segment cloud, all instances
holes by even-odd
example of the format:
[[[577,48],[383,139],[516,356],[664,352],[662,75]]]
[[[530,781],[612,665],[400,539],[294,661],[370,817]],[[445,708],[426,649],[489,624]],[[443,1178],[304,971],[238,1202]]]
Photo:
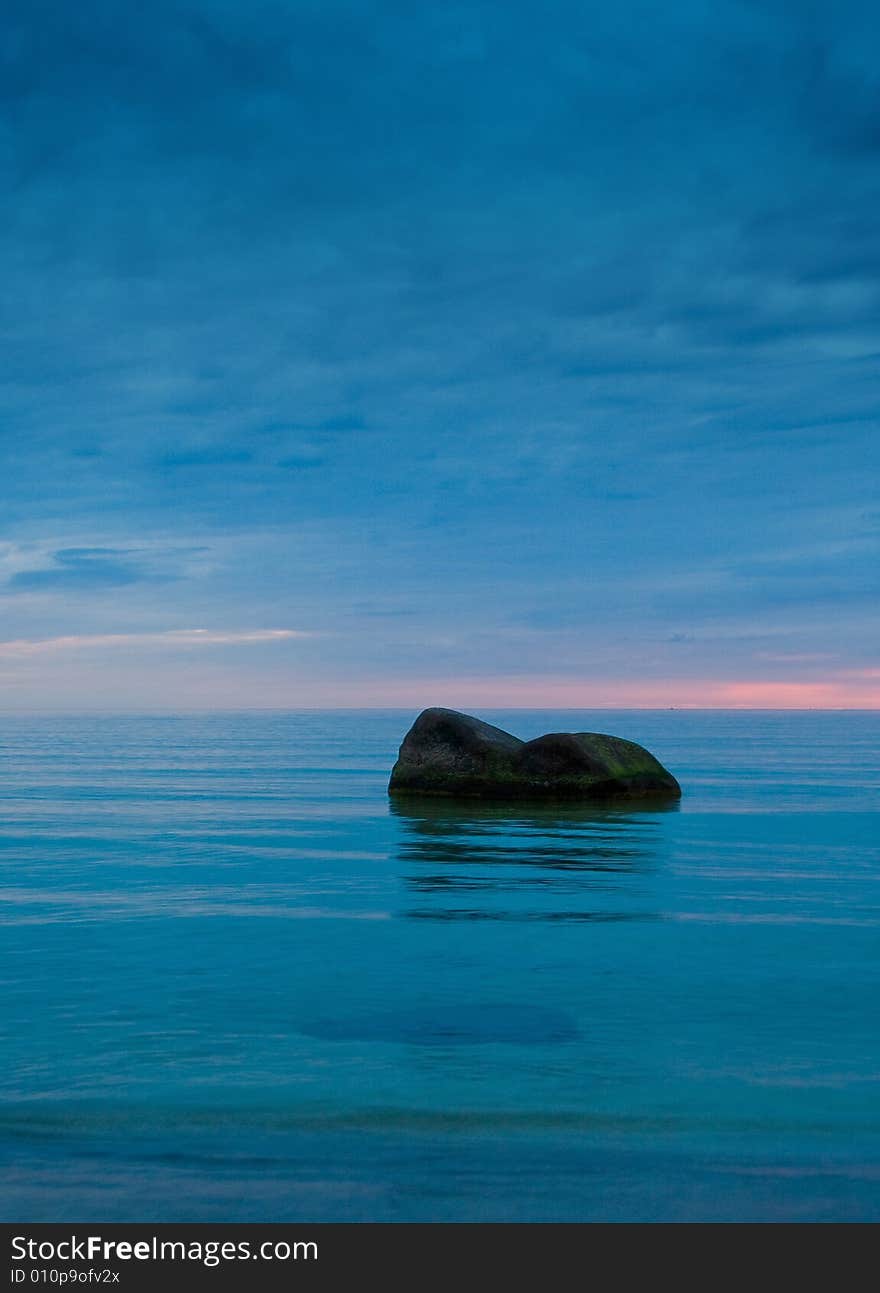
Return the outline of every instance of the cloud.
[[[87,599],[89,594],[142,584],[169,583],[191,577],[204,569],[211,550],[206,546],[162,541],[139,536],[138,541],[126,546],[88,544],[56,546],[47,542],[0,545],[0,564],[10,572],[2,588],[9,593],[34,593],[47,592],[80,596]]]
[[[109,548],[68,548],[55,551],[53,565],[43,568],[19,570],[10,577],[6,586],[11,591],[25,592],[63,590],[85,590],[120,587],[136,583],[148,577],[128,550]]]
[[[20,639],[0,641],[0,657],[23,658],[58,652],[108,648],[115,649],[146,647],[196,648],[210,646],[262,644],[311,637],[309,632],[286,629],[263,629],[229,632],[200,629],[180,629],[149,633],[73,635],[42,639]]]

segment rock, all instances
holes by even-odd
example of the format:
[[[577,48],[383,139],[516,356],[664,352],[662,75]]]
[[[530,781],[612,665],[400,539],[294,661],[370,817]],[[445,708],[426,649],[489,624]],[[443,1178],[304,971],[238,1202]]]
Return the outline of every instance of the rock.
[[[441,708],[424,709],[405,737],[389,782],[388,793],[477,797],[486,799],[591,798],[636,797],[678,798],[682,794],[678,782],[649,752],[636,743],[613,736],[594,733],[552,733],[527,742],[468,715]]]

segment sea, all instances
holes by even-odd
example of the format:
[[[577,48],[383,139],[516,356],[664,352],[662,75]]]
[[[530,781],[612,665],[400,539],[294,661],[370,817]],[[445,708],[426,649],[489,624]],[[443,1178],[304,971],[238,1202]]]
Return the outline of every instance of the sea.
[[[491,711],[479,715],[526,738],[560,729],[608,732],[644,743],[681,781],[683,799],[666,807],[570,804],[549,806],[387,798],[387,778],[412,711],[0,715],[0,1034],[0,1219],[8,1221],[302,1222],[880,1221],[880,712]]]

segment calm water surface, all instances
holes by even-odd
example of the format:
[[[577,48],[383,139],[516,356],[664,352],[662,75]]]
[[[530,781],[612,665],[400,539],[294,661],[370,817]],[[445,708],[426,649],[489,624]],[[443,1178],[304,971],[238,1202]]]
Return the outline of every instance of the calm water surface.
[[[6,716],[0,719],[1,960],[0,1217],[7,1220],[880,1220],[880,892],[880,713],[494,712],[484,716],[528,738],[548,730],[605,730],[646,743],[683,783],[682,804],[660,812],[569,806],[531,809],[415,801],[389,805],[384,787],[411,713],[274,713],[195,716]]]

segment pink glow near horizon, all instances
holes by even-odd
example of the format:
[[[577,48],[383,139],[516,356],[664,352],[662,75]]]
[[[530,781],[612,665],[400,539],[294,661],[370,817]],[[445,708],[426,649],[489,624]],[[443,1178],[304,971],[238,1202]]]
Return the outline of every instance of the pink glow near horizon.
[[[210,645],[210,637],[190,635],[184,643],[162,634],[137,636],[137,646],[160,645],[167,649],[151,654],[151,668],[145,668],[143,655],[129,668],[126,650],[107,651],[107,645],[131,647],[133,638],[74,639],[79,650],[67,650],[71,639],[19,640],[0,645],[0,701],[0,707],[70,707],[74,695],[76,708],[130,708],[136,696],[136,708],[195,708],[205,710],[232,708],[400,708],[420,710],[433,704],[473,712],[494,708],[595,709],[744,709],[880,710],[880,668],[838,669],[810,678],[629,678],[605,679],[531,675],[391,678],[322,678],[296,673],[295,662],[270,670],[212,660],[207,652],[201,653],[197,670],[191,665],[193,643]],[[243,635],[223,634],[223,643],[247,643]],[[185,646],[178,658],[166,648]],[[260,642],[279,631],[261,631]]]
[[[362,705],[413,706],[444,705],[454,708],[479,707],[516,707],[589,709],[606,708],[830,709],[880,709],[880,674],[873,669],[825,681],[659,679],[636,683],[622,680],[587,682],[575,679],[511,677],[505,678],[420,679],[390,683],[382,681],[320,686],[321,700],[315,703]]]

